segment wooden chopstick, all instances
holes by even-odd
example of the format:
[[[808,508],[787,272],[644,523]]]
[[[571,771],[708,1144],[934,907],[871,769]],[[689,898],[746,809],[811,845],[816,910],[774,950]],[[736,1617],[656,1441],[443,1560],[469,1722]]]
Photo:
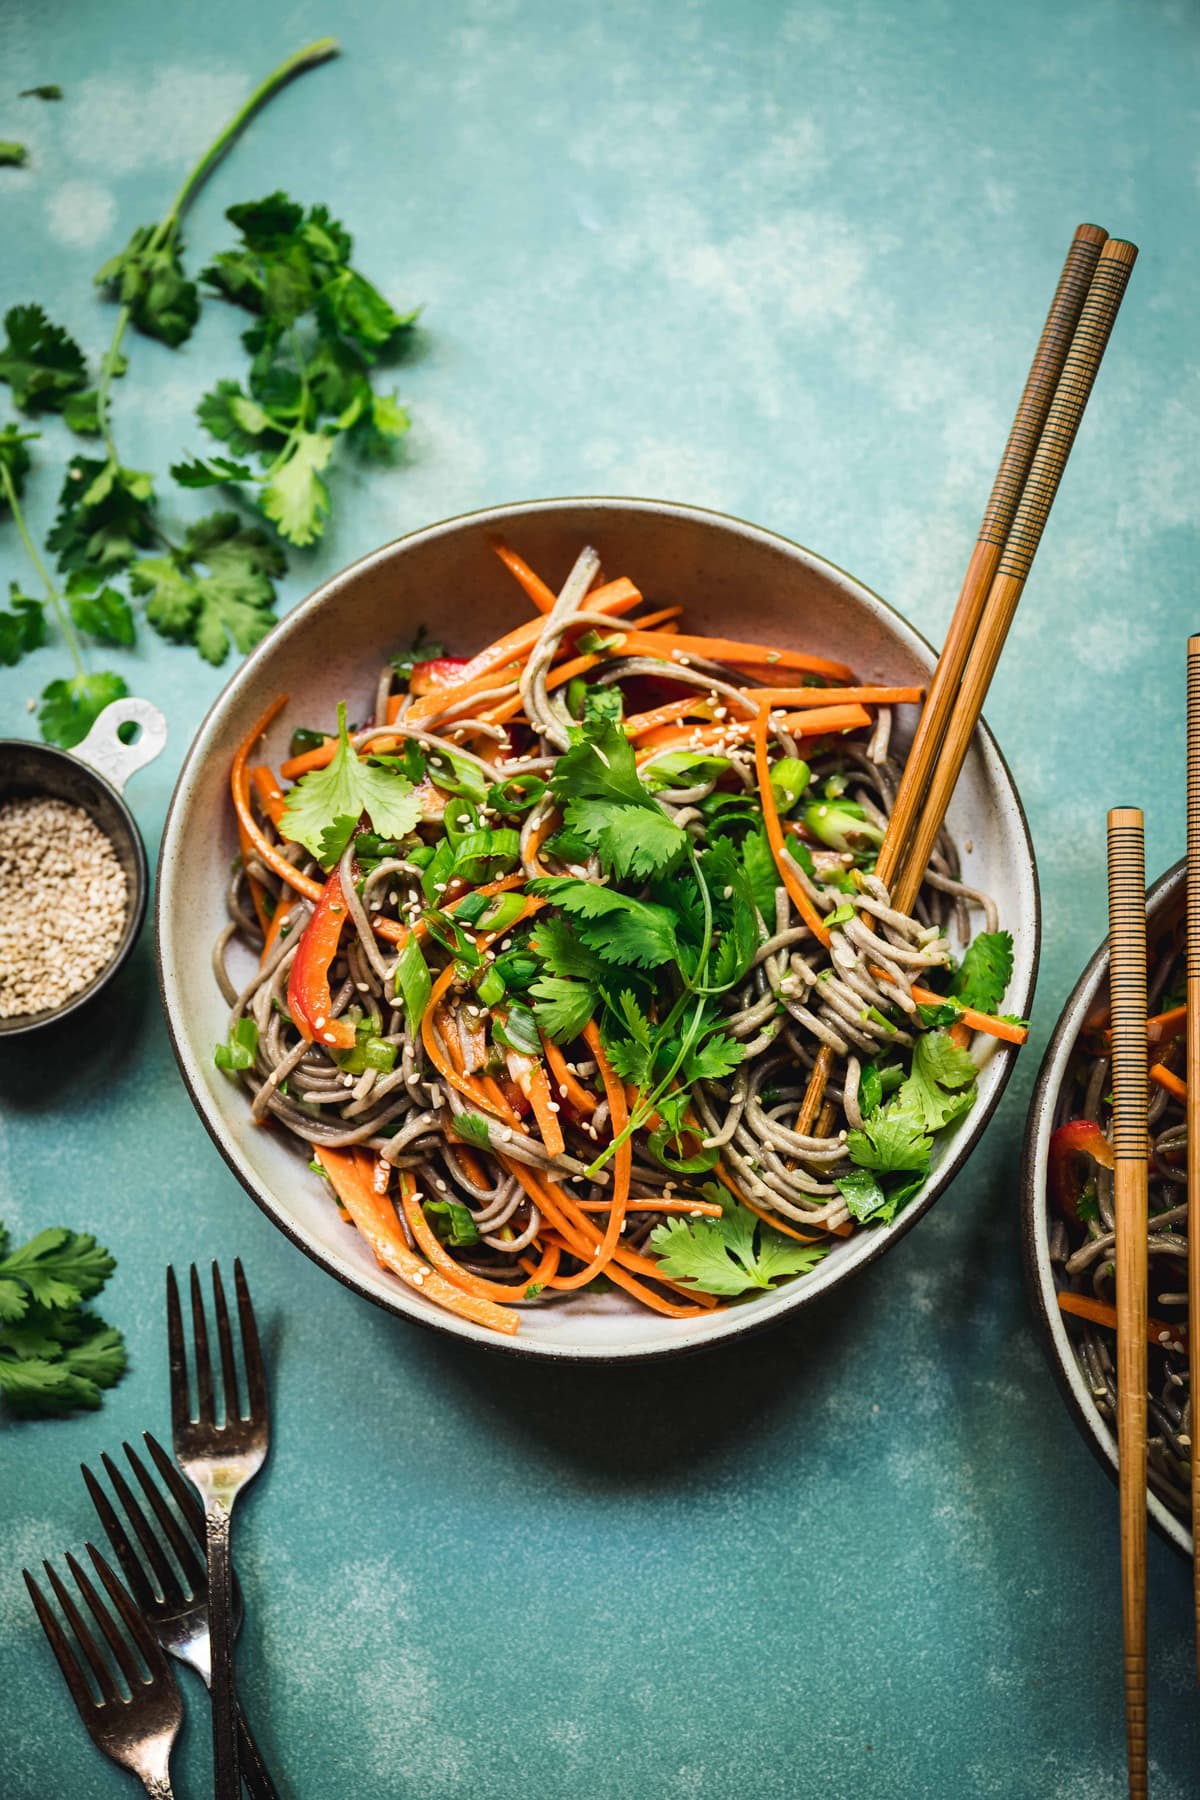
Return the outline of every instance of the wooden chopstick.
[[[1108,812],[1108,865],[1113,1074],[1113,1137],[1115,1157],[1115,1226],[1118,1446],[1128,1790],[1135,1797],[1147,1795],[1146,1680],[1146,1575],[1148,1328],[1148,1196],[1146,927],[1143,813],[1133,807]]]
[[[1103,246],[980,621],[920,813],[891,886],[891,903],[902,911],[910,911],[922,881],[965,757],[1090,393],[1137,254],[1135,245],[1111,238]]]
[[[899,867],[925,793],[979,623],[1020,498],[1107,233],[1099,225],[1081,224],[1074,234],[1009,435],[950,624],[905,765],[876,869],[880,879],[889,884]]]
[[[1197,1667],[1200,1675],[1200,636],[1191,636],[1187,648],[1187,864],[1186,909],[1187,1026],[1186,1030],[1188,1222],[1188,1296],[1190,1403],[1189,1435],[1190,1439],[1194,1595],[1196,1619]]]

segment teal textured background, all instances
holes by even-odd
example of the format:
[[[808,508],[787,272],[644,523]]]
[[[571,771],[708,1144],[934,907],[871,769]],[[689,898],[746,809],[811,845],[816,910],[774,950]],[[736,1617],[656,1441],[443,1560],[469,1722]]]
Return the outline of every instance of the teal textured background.
[[[425,303],[420,348],[398,375],[416,424],[396,473],[338,472],[334,524],[315,555],[293,557],[284,603],[377,542],[467,507],[542,494],[633,492],[713,504],[794,536],[862,576],[936,639],[942,633],[1070,230],[1091,217],[1143,251],[988,711],[1029,808],[1044,884],[1046,940],[1033,1038],[983,1147],[935,1214],[850,1289],[770,1336],[697,1360],[625,1372],[518,1365],[425,1335],[363,1305],[286,1245],[223,1169],[177,1081],[153,987],[151,939],[88,1024],[0,1050],[0,1172],[5,1217],[20,1231],[62,1221],[97,1230],[121,1260],[103,1309],[129,1333],[134,1369],[97,1416],[5,1428],[0,1445],[0,1685],[5,1795],[30,1800],[128,1792],[85,1741],[26,1603],[18,1569],[92,1531],[77,1463],[166,1420],[162,1265],[241,1252],[269,1338],[275,1400],[273,1457],[238,1517],[238,1554],[251,1609],[239,1656],[245,1699],[286,1795],[302,1800],[634,1797],[993,1795],[1113,1800],[1124,1791],[1115,1493],[1071,1427],[1032,1335],[1018,1273],[1018,1157],[1024,1107],[1056,1010],[1104,926],[1104,808],[1145,804],[1152,873],[1182,852],[1183,636],[1194,628],[1200,25],[1194,6],[1139,0],[781,4],[675,0],[584,9],[538,0],[152,3],[4,4],[0,133],[31,144],[29,169],[0,172],[1,302],[40,298],[97,353],[112,326],[89,277],[138,222],[158,215],[192,157],[255,81],[303,40],[336,30],[347,53],[274,101],[205,190],[188,224],[193,267],[226,239],[222,208],[281,184],[348,220],[363,267],[399,304]],[[203,388],[238,365],[235,319],[215,301],[180,354],[138,339],[116,405],[125,460],[155,469],[201,438],[190,413]],[[1152,1785],[1157,1800],[1194,1794],[1200,1747],[1185,1565],[1158,1540],[1150,1544]],[[172,743],[129,794],[153,854],[178,762],[223,676],[145,631],[126,678],[168,712]],[[0,732],[32,731],[25,703],[64,662],[48,650],[0,678]],[[192,1719],[177,1759],[180,1792],[206,1791],[208,1729],[192,1686]],[[49,522],[66,442],[51,425],[31,493],[37,525]],[[43,80],[66,88],[56,107],[13,97]],[[0,574],[24,573],[7,527]]]

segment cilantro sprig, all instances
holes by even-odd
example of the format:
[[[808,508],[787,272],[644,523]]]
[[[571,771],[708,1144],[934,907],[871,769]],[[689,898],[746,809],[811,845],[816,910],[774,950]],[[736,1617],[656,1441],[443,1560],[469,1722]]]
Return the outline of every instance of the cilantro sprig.
[[[781,1277],[810,1271],[828,1251],[822,1244],[805,1244],[781,1234],[718,1186],[708,1183],[702,1191],[722,1204],[721,1218],[672,1219],[657,1226],[650,1235],[649,1244],[656,1253],[663,1275],[685,1287],[727,1299],[752,1291],[769,1291]]]
[[[63,1416],[79,1408],[97,1408],[101,1403],[101,1392],[117,1382],[127,1366],[123,1336],[84,1306],[100,1291],[115,1267],[113,1257],[90,1236],[58,1227],[43,1230],[23,1246],[10,1250],[8,1235],[0,1225],[0,1393],[13,1411],[26,1416]]]
[[[282,835],[301,844],[327,868],[338,862],[365,813],[374,831],[385,837],[402,838],[414,829],[420,817],[420,805],[410,781],[393,766],[381,766],[359,756],[351,740],[346,721],[346,704],[338,705],[338,748],[327,767],[308,772],[290,789],[281,823]]]

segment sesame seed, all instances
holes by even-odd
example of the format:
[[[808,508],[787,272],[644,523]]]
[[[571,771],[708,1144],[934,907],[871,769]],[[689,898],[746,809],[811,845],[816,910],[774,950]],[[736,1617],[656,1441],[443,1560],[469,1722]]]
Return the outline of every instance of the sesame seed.
[[[0,1018],[18,1017],[57,1008],[88,985],[111,961],[121,941],[127,914],[126,880],[111,841],[83,809],[59,800],[31,796],[0,804]]]

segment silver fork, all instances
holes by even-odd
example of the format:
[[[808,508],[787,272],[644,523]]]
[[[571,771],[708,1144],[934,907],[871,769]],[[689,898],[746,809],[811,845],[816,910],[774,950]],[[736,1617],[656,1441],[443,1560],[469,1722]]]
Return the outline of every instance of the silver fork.
[[[97,1747],[136,1776],[149,1794],[160,1800],[173,1800],[168,1760],[183,1717],[182,1698],[165,1655],[115,1574],[90,1542],[86,1548],[118,1618],[105,1604],[75,1558],[68,1554],[66,1564],[130,1691],[127,1699],[121,1696],[109,1664],[84,1621],[70,1593],[49,1561],[43,1563],[45,1574],[85,1660],[99,1697],[94,1693],[79,1657],[29,1570],[22,1570],[30,1597],[85,1726]]]
[[[211,1696],[216,1800],[238,1800],[239,1770],[236,1693],[233,1654],[233,1614],[230,1543],[232,1505],[241,1489],[260,1470],[268,1448],[268,1410],[266,1381],[255,1319],[240,1260],[235,1260],[234,1273],[247,1389],[248,1415],[241,1414],[232,1331],[218,1264],[212,1266],[214,1314],[221,1361],[223,1400],[219,1422],[203,1299],[196,1265],[190,1268],[197,1417],[192,1416],[181,1306],[173,1267],[167,1269],[167,1306],[173,1445],[176,1461],[200,1493],[204,1506],[212,1664]]]
[[[204,1512],[191,1489],[160,1444],[148,1433],[143,1434],[147,1451],[178,1510],[178,1517],[129,1443],[122,1446],[146,1504],[140,1504],[118,1465],[105,1453],[101,1458],[103,1468],[143,1554],[138,1554],[106,1491],[87,1465],[81,1465],[84,1481],[122,1572],[141,1613],[163,1648],[211,1684],[211,1646],[208,1607]],[[237,1718],[242,1781],[254,1800],[278,1800],[276,1789],[239,1706]],[[232,1593],[234,1635],[241,1629],[243,1606],[235,1572]]]

